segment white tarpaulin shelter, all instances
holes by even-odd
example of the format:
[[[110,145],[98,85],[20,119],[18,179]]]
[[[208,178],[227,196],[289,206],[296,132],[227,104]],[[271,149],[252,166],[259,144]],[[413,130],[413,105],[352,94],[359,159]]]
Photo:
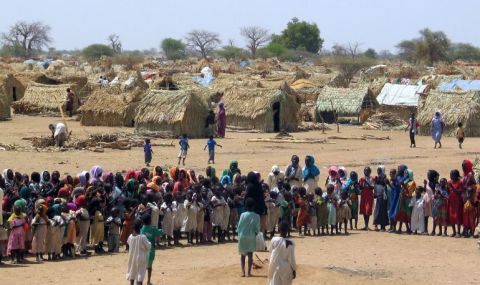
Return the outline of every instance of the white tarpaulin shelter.
[[[377,98],[380,105],[399,106],[418,106],[419,93],[423,93],[427,89],[428,85],[408,85],[394,84],[386,83]]]

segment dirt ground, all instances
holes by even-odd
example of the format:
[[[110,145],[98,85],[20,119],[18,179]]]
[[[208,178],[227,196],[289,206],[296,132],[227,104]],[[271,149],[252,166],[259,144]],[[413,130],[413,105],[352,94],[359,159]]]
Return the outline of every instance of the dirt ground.
[[[352,231],[350,236],[316,237],[295,237],[297,262],[299,266],[295,284],[404,284],[416,282],[426,284],[479,284],[480,278],[476,272],[480,255],[476,240],[420,236],[412,236],[373,232]],[[275,163],[285,168],[293,153],[303,157],[307,154],[313,154],[321,170],[321,182],[325,181],[328,166],[332,164],[345,166],[349,172],[354,170],[362,174],[363,166],[385,164],[388,169],[403,162],[413,169],[417,183],[422,183],[428,169],[435,168],[446,178],[452,168],[461,168],[461,161],[466,158],[474,159],[479,153],[480,138],[467,138],[463,150],[458,149],[455,138],[444,138],[444,148],[434,150],[431,137],[417,137],[417,148],[409,148],[408,134],[401,132],[366,131],[356,127],[341,127],[339,135],[334,129],[323,134],[319,131],[292,134],[297,138],[324,138],[331,136],[357,137],[366,134],[377,136],[389,136],[391,140],[329,140],[329,144],[283,144],[246,142],[250,138],[271,138],[274,134],[227,133],[227,138],[217,141],[225,147],[216,150],[217,173],[227,167],[229,159],[237,159],[242,170],[259,170],[264,178]],[[185,247],[172,249],[158,250],[154,266],[153,280],[155,284],[266,284],[266,266],[254,272],[255,278],[239,278],[239,257],[234,242],[220,245]],[[32,263],[0,268],[0,279],[2,284],[125,284],[126,253],[113,255],[93,256],[87,259],[39,264]],[[75,174],[88,169],[95,164],[100,164],[105,170],[120,171],[143,167],[143,148],[134,148],[130,150],[105,150],[104,154],[87,151],[45,152],[33,150],[29,151],[0,151],[0,169],[8,168],[27,173],[44,170],[59,170],[63,173]],[[29,146],[29,142],[21,138],[48,134],[48,123],[57,122],[55,118],[16,116],[10,121],[0,122],[0,143]],[[191,140],[187,166],[203,174],[209,154],[202,150],[207,140]],[[95,127],[81,127],[77,121],[68,120],[68,126],[75,137],[86,137],[91,133],[132,132],[132,129]],[[153,165],[175,164],[179,147],[154,147]],[[261,260],[268,258],[268,253],[257,253]],[[168,140],[153,140],[153,143],[172,141]]]

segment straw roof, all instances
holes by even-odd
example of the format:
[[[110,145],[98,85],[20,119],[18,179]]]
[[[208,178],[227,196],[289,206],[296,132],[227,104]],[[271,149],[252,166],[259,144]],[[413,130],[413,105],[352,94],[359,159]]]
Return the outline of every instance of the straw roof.
[[[138,90],[133,93],[127,93],[117,94],[110,89],[101,88],[96,90],[78,110],[81,114],[81,124],[89,126],[133,126],[133,122],[137,106],[138,106],[142,91]]]
[[[76,85],[63,84],[57,85],[49,85],[31,82],[28,86],[22,99],[12,104],[15,113],[36,115],[43,114],[58,114],[60,106],[64,106],[66,102],[66,89],[71,88],[75,91]],[[77,100],[74,100],[74,111],[77,107]]]
[[[358,115],[362,109],[370,108],[374,108],[378,106],[378,103],[368,87],[348,88],[337,88],[325,86],[318,95],[316,106],[317,104],[317,112],[331,112],[335,110],[339,116]]]
[[[434,91],[426,98],[425,102],[418,111],[418,120],[421,126],[419,131],[423,134],[429,134],[431,122],[434,115],[437,111],[441,113],[445,124],[444,134],[449,135],[454,135],[459,122],[463,123],[465,130],[466,136],[480,136],[480,91],[450,92],[446,92]]]
[[[227,110],[227,123],[234,126],[257,129],[262,131],[273,132],[273,107],[274,103],[280,103],[280,123],[282,129],[290,131],[296,130],[298,126],[298,121],[297,114],[300,108],[299,104],[296,97],[295,91],[289,87],[287,83],[285,82],[275,88],[247,87],[239,88],[235,86],[225,89],[222,100]]]
[[[189,89],[175,90],[150,90],[139,104],[135,118],[135,126],[137,131],[163,131],[170,132],[173,136],[178,136],[185,133],[190,137],[203,137],[205,134],[205,119],[208,114],[209,109],[207,103],[208,97],[203,89],[194,88]]]

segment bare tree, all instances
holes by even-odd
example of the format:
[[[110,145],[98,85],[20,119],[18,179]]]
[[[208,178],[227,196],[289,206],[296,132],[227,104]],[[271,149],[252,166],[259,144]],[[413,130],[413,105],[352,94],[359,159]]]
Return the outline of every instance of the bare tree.
[[[204,30],[193,30],[187,34],[186,39],[188,46],[201,54],[203,58],[207,58],[208,55],[215,49],[217,45],[221,43],[219,36],[217,33],[212,32]]]
[[[27,57],[33,56],[35,50],[40,50],[44,47],[48,46],[48,44],[52,42],[52,38],[50,36],[50,32],[51,28],[47,25],[39,21],[30,23],[23,21],[19,21],[13,25],[7,33],[2,33],[1,38],[2,42],[7,46],[16,46],[20,47],[24,50]]]
[[[348,54],[353,60],[357,57],[360,52],[360,43],[356,42],[352,43],[348,43],[347,47],[346,45],[346,50]]]
[[[107,39],[109,42],[110,46],[115,53],[121,53],[122,49],[122,44],[118,35],[116,34],[110,34],[107,38]]]
[[[241,29],[241,35],[246,39],[247,43],[247,47],[250,51],[252,55],[253,58],[255,58],[257,49],[267,43],[271,40],[271,35],[268,34],[268,30],[265,29],[257,26],[248,26],[250,27],[245,27]]]

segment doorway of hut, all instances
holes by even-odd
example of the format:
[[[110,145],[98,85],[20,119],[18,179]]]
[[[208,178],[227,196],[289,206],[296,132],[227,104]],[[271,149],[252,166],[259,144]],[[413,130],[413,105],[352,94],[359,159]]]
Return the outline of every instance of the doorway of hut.
[[[280,132],[280,102],[275,102],[272,106],[273,116],[273,120],[274,132]]]
[[[12,99],[14,102],[17,101],[16,87],[12,87]]]

